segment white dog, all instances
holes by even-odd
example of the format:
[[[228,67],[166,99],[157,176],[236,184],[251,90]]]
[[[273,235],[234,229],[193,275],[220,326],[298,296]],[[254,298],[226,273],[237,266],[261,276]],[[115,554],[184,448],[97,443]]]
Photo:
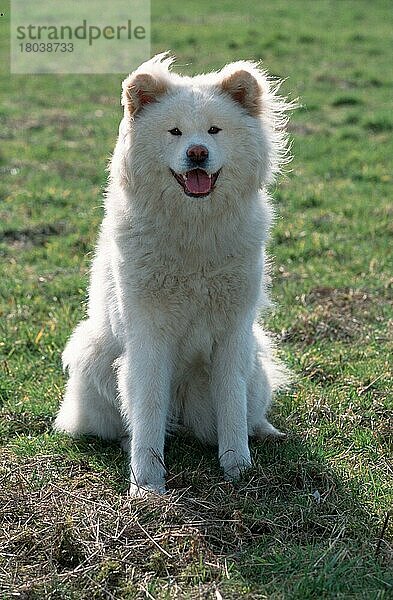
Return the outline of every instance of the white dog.
[[[248,436],[282,436],[265,417],[274,391],[286,382],[286,370],[273,356],[268,338],[256,322],[259,308],[267,305],[264,248],[272,216],[266,189],[286,156],[285,111],[289,106],[272,90],[265,74],[256,64],[242,61],[225,66],[221,71],[191,78],[169,72],[172,59],[163,53],[142,65],[123,82],[124,115],[112,161],[103,222],[92,267],[87,319],[77,326],[64,352],[63,363],[70,370],[67,389],[55,423],[56,429],[73,435],[92,434],[108,439],[121,439],[131,456],[131,494],[143,491],[165,492],[164,442],[167,431],[182,425],[204,442],[218,444],[219,461],[227,478],[235,479],[251,464]]]

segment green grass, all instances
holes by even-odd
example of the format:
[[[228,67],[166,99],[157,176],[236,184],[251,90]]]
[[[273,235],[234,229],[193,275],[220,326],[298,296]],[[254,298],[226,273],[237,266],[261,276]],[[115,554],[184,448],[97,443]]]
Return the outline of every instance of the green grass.
[[[269,251],[274,257],[273,296],[277,304],[267,322],[280,341],[282,355],[298,377],[291,391],[277,398],[273,421],[289,434],[287,442],[252,445],[256,467],[236,486],[223,482],[213,451],[184,436],[169,440],[167,456],[171,497],[147,502],[126,499],[127,463],[117,446],[90,439],[76,441],[53,433],[50,427],[65,385],[59,358],[67,337],[84,312],[89,265],[100,221],[106,162],[113,148],[120,114],[120,76],[2,76],[0,119],[0,254],[2,270],[0,281],[0,457],[0,598],[220,598],[259,598],[280,599],[349,598],[380,599],[392,596],[392,517],[381,537],[383,523],[392,505],[392,461],[393,207],[391,198],[393,141],[391,2],[305,0],[237,3],[233,0],[165,3],[153,0],[153,51],[173,50],[184,73],[205,71],[239,58],[262,59],[270,73],[287,79],[281,90],[302,103],[291,119],[294,161],[273,191],[277,216]]]

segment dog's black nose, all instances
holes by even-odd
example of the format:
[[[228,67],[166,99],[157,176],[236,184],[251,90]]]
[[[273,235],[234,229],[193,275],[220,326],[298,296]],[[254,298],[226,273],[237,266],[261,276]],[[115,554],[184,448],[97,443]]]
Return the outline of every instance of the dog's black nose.
[[[187,157],[191,159],[194,162],[199,164],[208,158],[209,154],[208,150],[205,146],[201,145],[192,145],[194,146],[190,146],[187,150]]]

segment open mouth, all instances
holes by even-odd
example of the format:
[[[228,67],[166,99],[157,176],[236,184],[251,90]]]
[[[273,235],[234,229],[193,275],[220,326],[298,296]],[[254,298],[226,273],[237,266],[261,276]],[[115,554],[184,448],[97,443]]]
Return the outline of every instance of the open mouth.
[[[201,198],[209,195],[214,188],[216,182],[220,171],[210,175],[203,169],[198,168],[189,171],[184,174],[178,174],[171,169],[173,175],[188,196]]]

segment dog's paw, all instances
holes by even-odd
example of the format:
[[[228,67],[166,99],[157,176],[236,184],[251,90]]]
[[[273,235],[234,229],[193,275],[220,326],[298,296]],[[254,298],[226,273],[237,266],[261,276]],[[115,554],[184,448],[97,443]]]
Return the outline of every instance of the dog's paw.
[[[266,420],[255,427],[251,435],[256,438],[261,440],[268,439],[283,440],[287,437],[285,433],[282,432],[276,428],[270,423]]]
[[[224,479],[231,481],[237,481],[243,474],[247,470],[252,466],[251,460],[249,452],[238,453],[231,450],[227,450],[220,458],[220,464],[224,472]]]
[[[136,498],[144,498],[150,495],[162,495],[166,493],[166,488],[164,482],[160,483],[139,485],[135,483],[131,482],[128,492],[128,496]]]

